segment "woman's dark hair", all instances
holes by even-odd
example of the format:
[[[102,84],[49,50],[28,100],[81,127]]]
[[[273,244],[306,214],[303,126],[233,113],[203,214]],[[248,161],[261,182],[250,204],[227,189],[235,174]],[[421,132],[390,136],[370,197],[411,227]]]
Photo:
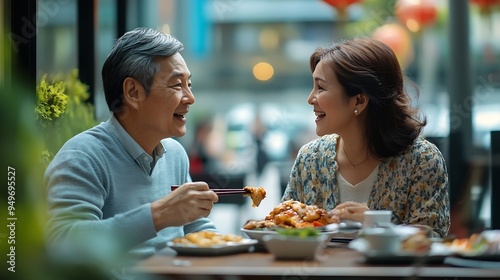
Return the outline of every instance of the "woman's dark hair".
[[[146,91],[149,92],[154,76],[159,69],[159,65],[156,60],[157,57],[167,57],[179,52],[183,49],[183,44],[172,36],[150,28],[137,28],[126,33],[116,41],[102,68],[102,78],[106,102],[110,111],[115,112],[121,111],[123,106],[123,83],[126,77],[130,77],[139,81]]]
[[[375,39],[369,38],[358,38],[349,40],[327,47],[318,49],[310,56],[310,68],[313,73],[319,61],[324,61],[331,69],[344,89],[347,96],[354,96],[361,93],[366,94],[369,98],[365,119],[366,125],[365,134],[369,140],[370,150],[373,155],[380,158],[395,156],[406,150],[420,134],[427,121],[425,117],[420,118],[418,109],[411,107],[411,99],[404,86],[404,78],[397,58],[389,46]],[[417,85],[408,80],[405,81],[414,87],[418,97],[419,91]]]

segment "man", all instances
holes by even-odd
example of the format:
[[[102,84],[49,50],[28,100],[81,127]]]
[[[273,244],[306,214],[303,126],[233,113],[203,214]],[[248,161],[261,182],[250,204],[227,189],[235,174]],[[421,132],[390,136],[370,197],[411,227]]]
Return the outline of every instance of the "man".
[[[145,258],[166,246],[167,241],[190,232],[216,229],[207,217],[218,198],[205,182],[190,182],[188,157],[182,146],[170,137],[182,137],[186,132],[186,115],[195,99],[191,91],[190,72],[180,52],[183,48],[183,44],[173,37],[151,29],[138,28],[125,34],[117,40],[103,66],[102,75],[105,97],[112,116],[106,121],[70,139],[61,149],[46,170],[45,177],[48,188],[48,238],[51,250],[65,259],[70,254],[94,258],[126,252],[135,257]],[[171,185],[182,185],[171,193]]]

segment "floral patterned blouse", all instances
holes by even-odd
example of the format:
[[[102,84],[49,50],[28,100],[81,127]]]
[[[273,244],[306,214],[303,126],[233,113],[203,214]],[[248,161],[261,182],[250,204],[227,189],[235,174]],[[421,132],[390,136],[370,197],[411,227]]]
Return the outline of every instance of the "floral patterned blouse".
[[[442,237],[447,236],[450,225],[448,186],[448,177],[444,157],[435,145],[422,138],[417,138],[412,146],[404,153],[400,155],[383,159],[379,165],[379,172],[376,179],[367,204],[371,210],[393,210],[392,222],[396,224],[418,224],[430,226],[436,234]],[[330,134],[314,140],[301,147],[291,171],[290,180],[281,201],[292,199],[300,201],[309,205],[316,205],[329,211],[335,208],[340,202],[340,194],[337,179],[334,174],[339,166],[335,160],[338,135]]]

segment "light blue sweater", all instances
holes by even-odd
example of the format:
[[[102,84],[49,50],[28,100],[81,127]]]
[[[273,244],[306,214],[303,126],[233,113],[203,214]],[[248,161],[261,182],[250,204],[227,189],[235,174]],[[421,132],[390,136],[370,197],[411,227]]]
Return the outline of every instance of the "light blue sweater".
[[[179,185],[190,181],[188,157],[183,147],[174,139],[163,139],[156,149],[156,157],[151,157],[136,143],[113,116],[109,120],[75,136],[64,145],[49,165],[45,173],[47,188],[49,219],[47,229],[48,239],[51,249],[64,258],[69,254],[76,258],[85,257],[94,258],[126,252],[136,257],[143,258],[153,254],[166,246],[167,241],[190,232],[205,230],[215,230],[214,225],[207,218],[202,218],[182,227],[171,227],[155,232],[149,203],[165,196],[171,192],[170,185]]]

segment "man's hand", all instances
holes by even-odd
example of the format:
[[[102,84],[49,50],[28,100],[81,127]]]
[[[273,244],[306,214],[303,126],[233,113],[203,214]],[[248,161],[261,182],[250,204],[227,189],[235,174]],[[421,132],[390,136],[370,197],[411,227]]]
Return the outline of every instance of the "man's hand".
[[[359,203],[350,201],[339,204],[329,213],[330,215],[339,217],[342,220],[351,220],[361,222],[363,222],[364,218],[364,212],[371,209],[368,208],[366,203]]]
[[[182,226],[202,217],[206,217],[209,215],[214,203],[218,201],[218,197],[213,191],[209,190],[207,183],[203,182],[192,182],[184,184],[168,195],[158,200],[151,203],[151,209],[156,232],[166,227],[173,226]]]

